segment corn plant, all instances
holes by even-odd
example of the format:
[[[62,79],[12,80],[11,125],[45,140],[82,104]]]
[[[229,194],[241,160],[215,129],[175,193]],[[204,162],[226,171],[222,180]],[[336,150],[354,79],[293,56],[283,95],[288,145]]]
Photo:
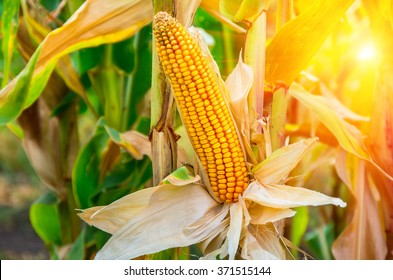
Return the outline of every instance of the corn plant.
[[[33,228],[44,242],[52,259],[188,259],[192,258],[215,259],[390,259],[392,250],[393,169],[391,59],[393,3],[386,0],[370,1],[230,0],[116,0],[58,1],[6,0],[1,6],[2,68],[2,88],[0,94],[0,124],[8,127],[21,142],[34,169],[48,189],[31,207],[30,217]],[[23,69],[13,69],[15,60],[27,62]]]

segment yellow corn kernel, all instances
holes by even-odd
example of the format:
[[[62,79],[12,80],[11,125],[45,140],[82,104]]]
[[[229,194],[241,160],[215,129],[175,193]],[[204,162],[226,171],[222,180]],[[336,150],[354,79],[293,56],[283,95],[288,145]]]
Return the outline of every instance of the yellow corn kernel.
[[[168,14],[164,12],[159,12],[154,16],[153,28],[158,55],[162,66],[167,77],[171,84],[179,111],[195,151],[210,181],[212,191],[217,197],[226,202],[236,202],[248,185],[248,175],[244,157],[236,131],[234,122],[231,117],[229,109],[223,94],[220,90],[213,73],[204,57],[198,44],[188,33],[184,27]]]

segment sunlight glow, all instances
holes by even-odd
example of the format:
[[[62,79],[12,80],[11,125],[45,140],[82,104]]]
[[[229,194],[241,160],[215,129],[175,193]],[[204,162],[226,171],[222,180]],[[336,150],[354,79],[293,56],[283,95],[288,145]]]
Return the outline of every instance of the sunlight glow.
[[[370,43],[362,47],[359,51],[357,55],[357,59],[360,60],[371,60],[376,58],[376,50],[373,44]]]

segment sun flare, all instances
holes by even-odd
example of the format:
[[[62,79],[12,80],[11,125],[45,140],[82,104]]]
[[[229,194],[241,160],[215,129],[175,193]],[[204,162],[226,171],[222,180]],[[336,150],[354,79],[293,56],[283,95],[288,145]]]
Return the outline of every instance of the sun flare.
[[[375,59],[377,55],[377,52],[375,46],[371,43],[369,43],[365,45],[358,51],[357,58],[357,59],[362,61]]]

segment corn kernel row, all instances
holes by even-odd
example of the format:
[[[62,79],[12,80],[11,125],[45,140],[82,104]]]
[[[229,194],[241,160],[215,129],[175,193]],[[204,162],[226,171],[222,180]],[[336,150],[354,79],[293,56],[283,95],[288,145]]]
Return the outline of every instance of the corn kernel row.
[[[228,202],[236,202],[240,194],[248,187],[248,175],[244,156],[235,127],[226,102],[209,67],[196,41],[192,38],[181,24],[175,19],[165,12],[158,12],[155,17],[153,27],[158,55],[167,77],[172,87],[179,110],[194,148],[204,169],[207,173],[213,193],[222,200]]]

